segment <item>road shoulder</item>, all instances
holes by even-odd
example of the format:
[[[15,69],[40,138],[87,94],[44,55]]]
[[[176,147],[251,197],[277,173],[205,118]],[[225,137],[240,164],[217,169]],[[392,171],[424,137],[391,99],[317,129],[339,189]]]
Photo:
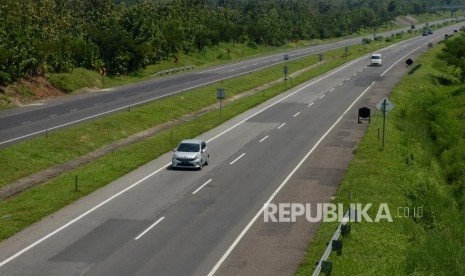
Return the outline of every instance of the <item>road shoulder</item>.
[[[387,96],[403,75],[404,70],[390,70],[389,82],[381,81],[372,86],[368,94],[363,97],[343,118],[295,173],[277,196],[271,202],[275,204],[284,203],[296,203],[316,205],[316,203],[326,203],[332,201],[331,197],[336,193],[339,185],[342,181],[348,166],[353,157],[357,147],[366,130],[368,122],[357,124],[357,114],[358,108],[365,106],[370,108],[374,113],[376,103],[384,97]],[[320,224],[308,222],[303,215],[294,222],[265,222],[262,214],[222,264],[215,275],[294,275],[297,268],[304,258],[310,241],[314,238]],[[311,212],[314,217],[316,212],[314,207]]]

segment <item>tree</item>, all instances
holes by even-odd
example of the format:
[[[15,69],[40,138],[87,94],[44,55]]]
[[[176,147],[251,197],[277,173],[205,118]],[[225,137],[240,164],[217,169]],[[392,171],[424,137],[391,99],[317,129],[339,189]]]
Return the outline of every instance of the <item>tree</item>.
[[[460,70],[460,74],[462,82],[465,82],[465,34],[462,33],[460,36],[453,39],[448,40],[445,42],[445,46],[442,51],[438,56],[443,59],[447,62],[446,63]]]

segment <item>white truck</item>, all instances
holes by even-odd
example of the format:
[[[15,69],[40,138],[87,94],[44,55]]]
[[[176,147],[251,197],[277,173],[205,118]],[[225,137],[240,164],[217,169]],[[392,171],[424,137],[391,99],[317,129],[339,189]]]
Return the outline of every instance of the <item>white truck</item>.
[[[370,59],[370,65],[373,66],[381,66],[382,64],[382,55],[380,54],[375,53],[374,55],[373,53]]]

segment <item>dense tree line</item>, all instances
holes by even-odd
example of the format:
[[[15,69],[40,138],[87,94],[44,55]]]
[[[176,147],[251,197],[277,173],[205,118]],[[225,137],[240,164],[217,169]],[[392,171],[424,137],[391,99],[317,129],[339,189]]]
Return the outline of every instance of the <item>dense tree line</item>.
[[[428,0],[267,0],[68,0],[0,0],[0,85],[28,76],[42,75],[48,72],[66,72],[78,67],[90,68],[106,67],[109,74],[124,74],[132,72],[181,52],[201,51],[204,47],[216,45],[222,42],[237,43],[247,43],[252,46],[259,44],[275,46],[283,44],[290,40],[336,37],[353,33],[363,28],[373,28],[391,20],[396,16],[401,14],[426,12],[430,5],[459,4],[465,0],[434,1]]]
[[[454,39],[449,39],[445,42],[445,46],[439,56],[439,58],[443,59],[447,64],[457,69],[456,73],[458,74],[461,81],[465,84],[465,34],[462,29],[462,32]]]

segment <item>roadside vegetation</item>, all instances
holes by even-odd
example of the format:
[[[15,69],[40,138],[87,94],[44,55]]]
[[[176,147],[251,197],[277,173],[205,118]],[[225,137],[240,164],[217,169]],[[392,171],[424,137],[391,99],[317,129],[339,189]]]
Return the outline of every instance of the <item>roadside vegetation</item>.
[[[399,39],[419,34],[402,34],[395,39],[372,41],[368,44],[351,46],[346,54],[345,49],[334,50],[324,54],[324,61],[319,63],[318,56],[310,56],[302,59],[288,61],[290,73],[300,70],[305,70],[288,82],[282,81],[265,88],[254,94],[234,101],[223,108],[222,116],[218,116],[219,110],[214,110],[203,114],[192,120],[169,128],[142,142],[122,148],[75,170],[70,171],[39,186],[29,189],[18,195],[0,202],[0,221],[4,227],[0,228],[0,240],[4,239],[34,222],[56,211],[77,199],[107,184],[130,171],[169,151],[182,139],[196,136],[290,88],[353,59],[399,41]],[[183,115],[198,111],[202,108],[216,103],[215,92],[220,86],[226,89],[228,98],[283,78],[282,64],[271,68],[190,91],[138,107],[93,121],[55,132],[14,145],[2,150],[2,159],[0,159],[0,188],[22,178],[57,164],[61,164],[134,134],[168,121],[182,119]],[[79,191],[74,191],[74,183],[76,174],[79,180]],[[34,213],[28,212],[33,205]]]
[[[0,85],[5,85],[25,77],[47,76],[52,73],[68,73],[77,68],[96,70],[104,67],[111,76],[128,75],[165,60],[177,60],[178,55],[200,53],[207,47],[215,47],[223,43],[241,43],[251,47],[264,46],[284,46],[287,42],[341,37],[364,31],[378,31],[379,26],[391,24],[397,15],[427,13],[430,7],[442,5],[442,0],[387,0],[331,1],[281,0],[228,1],[220,0],[175,0],[165,1],[143,0],[97,0],[1,0],[0,5]],[[455,0],[454,4],[463,4],[465,0]]]
[[[202,67],[300,46],[300,43],[285,43],[292,40],[306,39],[313,43],[325,38],[337,38],[354,32],[367,33],[383,30],[375,27],[390,20],[397,14],[405,11],[424,12],[422,1],[398,1],[379,1],[366,7],[362,2],[351,8],[341,4],[319,2],[314,8],[320,16],[311,15],[301,22],[306,28],[283,33],[291,28],[284,24],[289,9],[277,9],[278,1],[255,1],[249,6],[228,6],[225,0],[221,10],[197,9],[203,1],[172,1],[173,5],[161,6],[149,1],[140,1],[133,5],[122,1],[121,7],[113,1],[73,1],[58,1],[48,0],[20,2],[9,0],[0,2],[0,14],[4,19],[0,24],[0,85],[9,84],[24,77],[46,76],[56,86],[68,93],[87,87],[108,87],[150,78],[154,74],[163,70],[188,65]],[[123,175],[169,151],[183,138],[196,136],[290,88],[353,59],[415,34],[413,33],[384,38],[378,36],[375,41],[365,40],[366,44],[350,47],[347,53],[342,49],[324,53],[325,60],[319,65],[317,55],[289,62],[290,72],[307,69],[290,81],[275,84],[249,96],[234,101],[224,107],[220,117],[217,110],[203,113],[186,122],[172,126],[145,140],[116,150],[83,166],[63,174],[39,186],[27,190],[16,196],[0,201],[0,241]],[[55,165],[69,161],[107,145],[166,122],[182,120],[183,115],[194,113],[216,102],[215,91],[220,86],[226,89],[229,98],[282,78],[282,64],[258,72],[194,90],[87,123],[51,133],[1,150],[0,169],[0,188],[21,178]],[[226,23],[240,26],[235,20],[254,26],[242,29],[239,36],[218,37]],[[349,9],[355,26],[348,24],[343,28],[330,21]],[[97,69],[107,67],[108,77],[98,75]],[[0,102],[8,104],[9,100],[0,88]],[[173,19],[179,13],[188,15],[177,21]],[[457,82],[442,75],[442,82]],[[227,22],[221,22],[223,14],[230,15]],[[306,9],[290,5],[296,12]],[[76,175],[79,179],[77,191],[74,185]],[[212,13],[217,16],[215,20],[207,21]],[[148,32],[144,35],[135,31],[144,29]],[[24,89],[24,97],[29,97],[30,91]],[[417,240],[424,248],[427,241]],[[293,1],[297,6],[307,1]],[[157,20],[167,19],[164,26]],[[414,76],[426,68],[422,66]],[[151,12],[160,13],[155,18]],[[270,16],[277,20],[270,23]],[[309,36],[307,27],[313,31]],[[59,30],[52,26],[63,26]],[[321,16],[330,13],[335,16]]]
[[[376,114],[356,152],[355,156],[337,193],[334,202],[349,205],[348,194],[352,192],[352,202],[373,205],[368,214],[375,219],[380,202],[388,204],[393,221],[351,223],[351,233],[343,241],[342,256],[332,252],[328,260],[333,262],[333,275],[465,275],[465,269],[465,223],[465,100],[464,55],[465,36],[463,32],[430,50],[415,63],[422,64],[412,74],[406,75],[389,97],[396,107],[388,114],[386,144],[382,151],[377,129],[383,126],[380,113]],[[308,275],[315,269],[315,262],[319,260],[336,227],[336,223],[322,223],[315,239],[310,243],[307,256],[295,275]]]

